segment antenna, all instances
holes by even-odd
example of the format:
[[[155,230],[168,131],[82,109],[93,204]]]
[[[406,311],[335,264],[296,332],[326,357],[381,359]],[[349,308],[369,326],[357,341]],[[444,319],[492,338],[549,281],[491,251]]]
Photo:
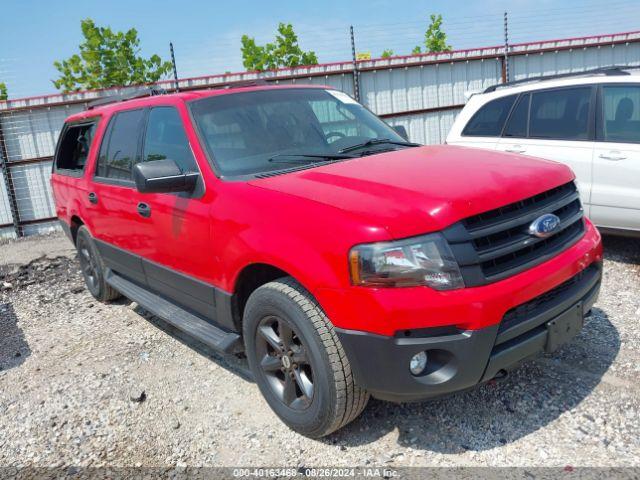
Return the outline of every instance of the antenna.
[[[170,42],[170,47],[171,59],[173,68],[173,72],[175,84],[175,91],[176,93],[180,91],[179,87],[177,71],[175,57],[174,52],[174,48],[172,42]]]

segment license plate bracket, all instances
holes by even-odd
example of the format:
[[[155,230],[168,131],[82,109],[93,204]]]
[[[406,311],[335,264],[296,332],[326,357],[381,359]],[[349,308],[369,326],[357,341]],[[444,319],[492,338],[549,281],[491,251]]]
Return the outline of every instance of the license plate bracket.
[[[546,323],[548,332],[546,345],[545,348],[546,352],[553,352],[576,336],[581,330],[584,324],[583,306],[581,301],[555,318]]]

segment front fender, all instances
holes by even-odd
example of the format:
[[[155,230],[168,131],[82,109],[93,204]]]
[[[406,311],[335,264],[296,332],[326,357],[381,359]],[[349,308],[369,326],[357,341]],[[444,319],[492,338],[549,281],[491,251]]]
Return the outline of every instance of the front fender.
[[[343,288],[349,286],[348,255],[350,248],[359,243],[386,240],[390,238],[387,230],[376,225],[369,225],[353,214],[315,201],[251,186],[245,185],[230,187],[231,192],[219,195],[212,209],[212,238],[217,274],[216,280],[219,286],[229,292],[233,292],[238,275],[247,266],[256,263],[268,264],[286,272],[295,278],[312,293],[320,288]]]

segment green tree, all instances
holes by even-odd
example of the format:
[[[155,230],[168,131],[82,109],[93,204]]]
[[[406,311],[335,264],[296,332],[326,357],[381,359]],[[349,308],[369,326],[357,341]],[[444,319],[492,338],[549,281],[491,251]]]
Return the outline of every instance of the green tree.
[[[255,71],[260,71],[274,69],[280,67],[294,67],[304,65],[313,65],[318,63],[318,59],[313,51],[303,51],[298,44],[298,38],[293,29],[291,24],[280,23],[277,30],[277,34],[274,43],[268,43],[264,45],[258,45],[253,38],[247,35],[243,35],[241,39],[241,50],[244,67],[248,70]]]
[[[431,14],[430,17],[431,22],[426,31],[425,34],[424,44],[425,48],[424,52],[427,53],[445,52],[453,50],[451,46],[447,44],[447,37],[446,33],[442,31],[442,21],[443,23],[442,15]],[[421,46],[417,46],[413,49],[412,54],[419,54],[423,52]]]
[[[8,94],[6,85],[4,82],[0,82],[0,101],[7,100],[8,98]]]
[[[393,56],[394,55],[394,51],[390,49],[386,49],[382,52],[381,57],[382,58],[388,58]]]
[[[105,88],[156,82],[171,71],[171,62],[163,61],[157,54],[147,58],[140,56],[140,43],[136,29],[132,28],[125,32],[114,32],[108,27],[99,27],[90,19],[81,20],[81,29],[85,40],[79,45],[80,52],[65,60],[54,62],[54,66],[61,74],[59,78],[53,82],[56,88],[65,92],[77,91],[83,89]]]
[[[247,70],[256,71],[262,71],[271,67],[266,65],[272,64],[272,59],[268,57],[266,49],[269,44],[265,46],[260,46],[256,44],[255,39],[247,36],[248,35],[243,35],[241,39],[241,49],[243,61],[243,65]]]

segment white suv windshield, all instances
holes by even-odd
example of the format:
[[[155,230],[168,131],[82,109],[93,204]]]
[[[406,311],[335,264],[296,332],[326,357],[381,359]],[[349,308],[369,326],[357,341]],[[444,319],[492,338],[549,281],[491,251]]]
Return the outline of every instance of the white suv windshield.
[[[190,107],[198,130],[210,155],[222,175],[229,176],[247,175],[283,169],[286,165],[312,163],[324,159],[322,155],[328,155],[327,160],[336,159],[339,155],[348,156],[342,150],[350,151],[349,155],[367,153],[372,150],[354,151],[349,147],[365,143],[373,139],[384,139],[390,142],[374,142],[375,146],[366,145],[374,151],[400,147],[405,140],[380,119],[341,91],[310,89],[291,89],[263,90],[220,95],[192,102]]]

